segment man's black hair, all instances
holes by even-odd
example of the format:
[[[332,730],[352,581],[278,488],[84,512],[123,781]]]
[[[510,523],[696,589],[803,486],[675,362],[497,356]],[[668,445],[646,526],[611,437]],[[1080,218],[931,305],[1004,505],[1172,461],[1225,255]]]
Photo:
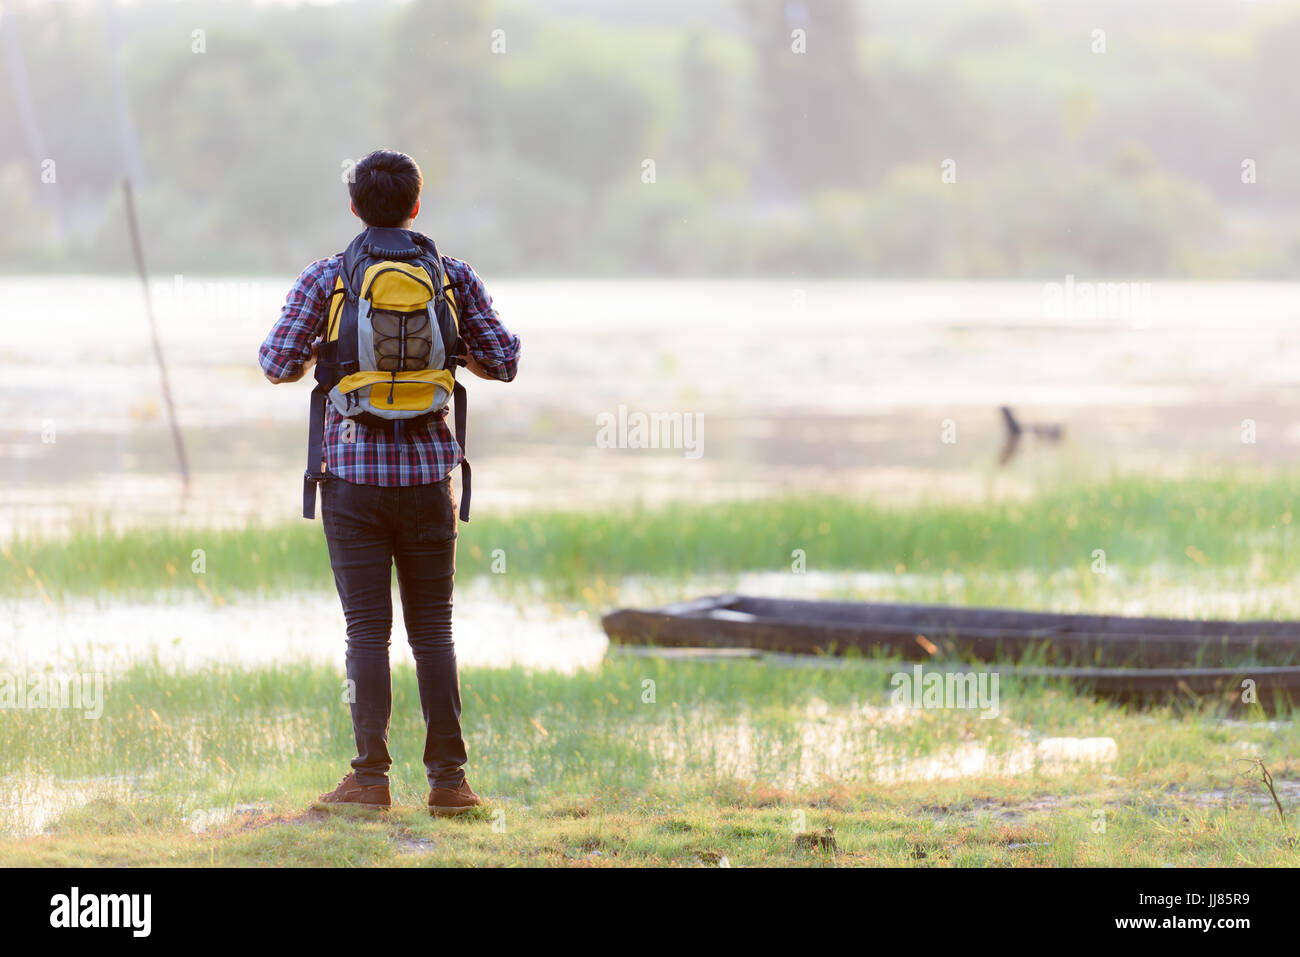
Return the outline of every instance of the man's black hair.
[[[349,185],[350,196],[357,213],[366,225],[382,227],[400,227],[407,221],[420,196],[423,183],[422,173],[413,158],[403,153],[390,150],[376,150],[363,157],[353,169],[354,176]]]

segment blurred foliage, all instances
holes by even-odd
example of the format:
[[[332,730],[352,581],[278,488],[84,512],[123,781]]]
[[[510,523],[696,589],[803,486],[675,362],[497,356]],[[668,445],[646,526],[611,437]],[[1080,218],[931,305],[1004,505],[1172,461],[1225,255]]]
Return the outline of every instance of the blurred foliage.
[[[356,231],[343,184],[347,163],[381,145],[413,153],[427,177],[420,227],[491,275],[767,275],[988,278],[1056,276],[1290,277],[1300,263],[1300,152],[1289,129],[1300,95],[1294,76],[1300,9],[1213,4],[1207,0],[1079,9],[1018,2],[849,3],[844,0],[736,0],[702,7],[580,3],[570,0],[425,0],[307,5],[143,2],[133,4],[11,3],[1,21],[8,82],[0,87],[0,196],[8,226],[0,237],[0,269],[108,271],[130,268],[119,186],[128,150],[113,95],[115,74],[123,78],[147,176],[138,191],[151,268],[158,272],[287,272],[341,248]],[[1107,53],[1092,52],[1094,21],[1107,23]],[[44,183],[43,162],[53,159],[58,176]],[[1257,182],[1242,182],[1245,162],[1253,162]]]

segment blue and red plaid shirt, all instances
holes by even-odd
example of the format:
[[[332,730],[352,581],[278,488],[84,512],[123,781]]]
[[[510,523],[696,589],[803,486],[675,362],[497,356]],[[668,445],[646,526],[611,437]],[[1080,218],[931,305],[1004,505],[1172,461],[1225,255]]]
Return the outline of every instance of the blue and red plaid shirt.
[[[394,451],[392,431],[353,422],[350,430],[344,430],[345,419],[327,402],[324,441],[326,471],[352,483],[391,487],[429,484],[439,482],[461,463],[462,452],[447,424],[445,409],[423,426],[403,430],[402,449]],[[311,354],[313,344],[324,335],[329,300],[342,258],[338,254],[312,263],[300,275],[288,293],[281,315],[258,350],[261,368],[272,377],[283,378],[297,373]],[[501,324],[485,286],[469,265],[452,257],[442,257],[448,281],[455,284],[459,330],[470,354],[487,373],[503,382],[515,378],[521,342]]]

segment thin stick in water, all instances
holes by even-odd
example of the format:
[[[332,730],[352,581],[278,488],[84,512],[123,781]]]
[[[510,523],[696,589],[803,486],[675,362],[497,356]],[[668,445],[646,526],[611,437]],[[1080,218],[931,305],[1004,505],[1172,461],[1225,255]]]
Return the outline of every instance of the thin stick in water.
[[[146,309],[151,335],[153,348],[160,372],[162,392],[165,401],[183,483],[184,494],[188,495],[190,484],[190,474],[187,457],[175,410],[168,379],[166,366],[158,335],[149,287],[141,240],[135,210],[131,183],[129,177],[123,180],[126,210],[134,254],[142,284]]]

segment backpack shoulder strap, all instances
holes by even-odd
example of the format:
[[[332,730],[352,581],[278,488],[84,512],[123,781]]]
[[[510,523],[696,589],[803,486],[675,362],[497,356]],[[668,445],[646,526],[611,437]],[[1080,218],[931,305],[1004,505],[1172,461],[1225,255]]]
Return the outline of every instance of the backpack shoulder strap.
[[[323,471],[325,406],[327,394],[323,384],[319,383],[313,388],[310,399],[308,450],[303,489],[303,518],[314,519],[318,484],[326,478]]]
[[[454,375],[457,367],[460,363],[455,354],[460,344],[455,299],[446,295],[456,285],[450,282],[443,259],[432,239],[424,234],[412,233],[412,238],[424,251],[423,259],[427,264],[434,282],[436,298],[446,303],[448,309],[452,314],[452,322],[456,324],[449,332],[453,341],[446,344],[447,352],[446,368]],[[466,455],[467,407],[467,391],[461,382],[455,380],[452,394],[454,435],[462,454],[460,465],[461,475],[461,497],[459,507],[459,519],[464,522],[469,523],[472,486],[471,482],[472,472]]]
[[[367,256],[366,239],[368,230],[358,235],[341,254],[339,275],[342,280],[342,284],[350,298],[354,298],[360,294],[357,273],[358,268]]]
[[[340,256],[339,273],[326,305],[327,337],[319,345],[315,377],[316,383],[310,395],[308,447],[303,489],[303,518],[314,519],[318,484],[325,480],[324,467],[324,426],[327,396],[338,375],[337,341],[331,342],[328,338],[328,325],[335,297],[341,293],[347,298],[355,299],[356,291],[350,280],[356,265],[359,242],[363,240],[364,233],[353,240]]]

